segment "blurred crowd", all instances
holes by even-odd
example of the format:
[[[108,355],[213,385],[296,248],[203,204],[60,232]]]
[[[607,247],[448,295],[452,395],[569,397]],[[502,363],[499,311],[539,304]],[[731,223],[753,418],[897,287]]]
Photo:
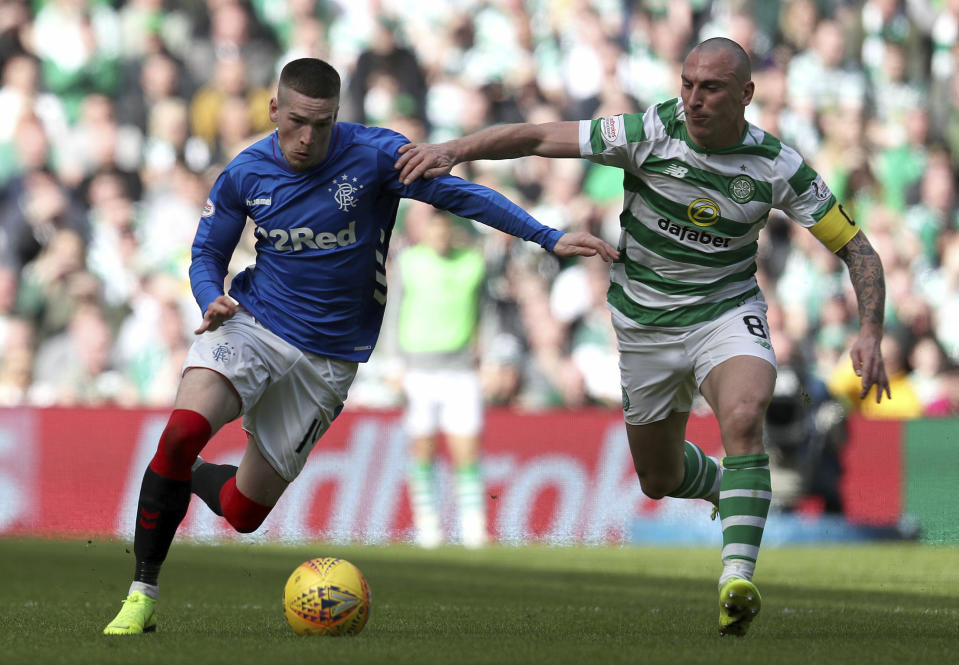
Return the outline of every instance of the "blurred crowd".
[[[394,128],[415,141],[440,141],[499,122],[569,120],[641,110],[678,95],[681,63],[690,46],[709,36],[729,36],[752,56],[756,93],[746,118],[800,150],[866,231],[885,265],[888,293],[885,356],[895,398],[881,407],[860,400],[846,352],[857,327],[856,302],[842,264],[810,235],[777,212],[769,217],[760,247],[760,274],[779,363],[798,378],[793,395],[800,405],[826,398],[870,416],[906,418],[959,414],[959,242],[955,175],[959,152],[959,0],[529,0],[87,0],[0,0],[0,405],[76,405],[169,406],[183,359],[201,315],[191,295],[187,275],[192,237],[209,188],[222,167],[242,148],[271,131],[267,110],[280,67],[295,57],[316,56],[332,62],[344,79],[339,119]],[[488,273],[478,351],[487,403],[530,409],[620,404],[617,353],[605,301],[608,268],[598,259],[560,261],[538,248],[460,219],[461,241],[483,247]],[[526,159],[461,165],[455,173],[501,191],[545,223],[564,230],[589,230],[616,244],[622,200],[622,172],[579,160]],[[390,304],[380,344],[351,390],[350,406],[399,406],[402,364],[395,343],[395,305]],[[415,242],[432,208],[404,200],[392,246],[393,255]],[[252,233],[233,257],[234,271],[253,261]]]

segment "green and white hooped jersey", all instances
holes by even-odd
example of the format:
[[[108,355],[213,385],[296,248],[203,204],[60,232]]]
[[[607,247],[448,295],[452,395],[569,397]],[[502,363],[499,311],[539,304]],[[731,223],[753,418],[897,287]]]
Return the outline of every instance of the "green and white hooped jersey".
[[[847,217],[822,179],[792,148],[750,123],[738,145],[710,151],[695,145],[685,130],[683,105],[679,98],[650,107],[644,114],[626,114],[579,122],[580,153],[588,160],[624,169],[624,208],[621,216],[620,259],[612,266],[608,302],[615,310],[641,326],[674,328],[694,326],[710,320],[753,297],[762,297],[755,277],[758,235],[774,207],[813,233],[831,252],[840,249],[860,230],[854,221]]]

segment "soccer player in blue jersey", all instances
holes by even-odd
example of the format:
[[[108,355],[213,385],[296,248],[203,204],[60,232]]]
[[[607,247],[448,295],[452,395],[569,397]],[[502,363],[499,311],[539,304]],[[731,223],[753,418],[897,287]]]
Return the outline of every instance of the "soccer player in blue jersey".
[[[624,169],[624,209],[621,215],[620,259],[613,264],[608,299],[618,340],[627,437],[641,486],[647,497],[704,498],[717,506],[723,532],[722,571],[719,580],[719,632],[743,636],[762,605],[760,594],[752,580],[771,498],[770,469],[763,443],[763,422],[776,382],[776,361],[765,316],[766,306],[755,276],[758,237],[772,207],[779,208],[845,262],[858,302],[860,330],[849,351],[854,370],[861,379],[861,399],[873,392],[876,402],[891,394],[881,352],[885,289],[881,262],[858,225],[848,217],[820,176],[793,149],[744,119],[754,91],[748,55],[731,39],[712,38],[694,47],[683,64],[680,97],[651,107],[645,114],[627,114],[582,121],[497,126],[439,145],[405,146],[397,165],[404,183],[444,174],[456,163],[478,159],[501,159],[533,154],[548,157],[579,157]],[[693,395],[697,388],[716,414],[726,455],[721,464],[684,437]]]
[[[134,543],[136,564],[133,583],[118,615],[104,630],[105,634],[136,634],[155,631],[159,571],[194,492],[239,532],[254,532],[304,466],[308,454],[342,409],[359,362],[367,362],[378,338],[386,300],[385,260],[400,198],[413,198],[537,243],[560,257],[600,255],[607,262],[619,256],[615,248],[587,233],[563,233],[542,225],[497,192],[451,176],[403,185],[393,165],[406,138],[390,130],[337,121],[341,79],[331,66],[316,58],[294,59],[284,67],[268,112],[278,130],[242,151],[218,176],[203,210],[192,249],[191,286],[204,317],[185,363],[172,414],[142,480],[137,510]],[[198,453],[221,427],[242,415],[249,442],[239,466],[204,463]],[[249,217],[255,225],[256,262],[233,279],[229,295],[223,293],[228,264]]]

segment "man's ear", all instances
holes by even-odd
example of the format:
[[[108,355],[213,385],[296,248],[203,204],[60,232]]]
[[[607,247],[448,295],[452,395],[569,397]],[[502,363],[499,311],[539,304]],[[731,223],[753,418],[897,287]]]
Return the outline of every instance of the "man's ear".
[[[272,123],[276,124],[279,118],[277,97],[271,97],[269,104],[269,117]]]
[[[744,83],[743,96],[743,106],[747,106],[750,104],[754,94],[755,88],[755,83],[751,80]]]

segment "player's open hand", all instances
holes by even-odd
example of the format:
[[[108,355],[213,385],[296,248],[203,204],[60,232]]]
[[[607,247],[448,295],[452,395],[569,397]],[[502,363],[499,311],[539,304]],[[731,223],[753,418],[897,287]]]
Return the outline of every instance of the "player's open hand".
[[[441,144],[423,144],[407,143],[399,147],[400,157],[393,166],[400,171],[399,179],[403,185],[408,185],[421,177],[429,179],[448,174],[456,163],[451,153]]]
[[[885,369],[880,347],[881,339],[881,332],[877,332],[869,328],[864,328],[860,332],[853,344],[850,353],[854,371],[861,379],[862,388],[859,399],[864,399],[873,387],[876,387],[876,402],[880,403],[884,392],[889,399],[891,396],[889,380]]]
[[[198,335],[204,332],[216,330],[223,322],[231,318],[235,315],[239,308],[238,304],[228,296],[221,295],[208,305],[201,324],[194,332]]]
[[[599,255],[604,261],[609,262],[619,258],[619,253],[614,247],[597,237],[585,232],[563,233],[552,250],[555,255],[564,257],[581,256],[592,256]]]

